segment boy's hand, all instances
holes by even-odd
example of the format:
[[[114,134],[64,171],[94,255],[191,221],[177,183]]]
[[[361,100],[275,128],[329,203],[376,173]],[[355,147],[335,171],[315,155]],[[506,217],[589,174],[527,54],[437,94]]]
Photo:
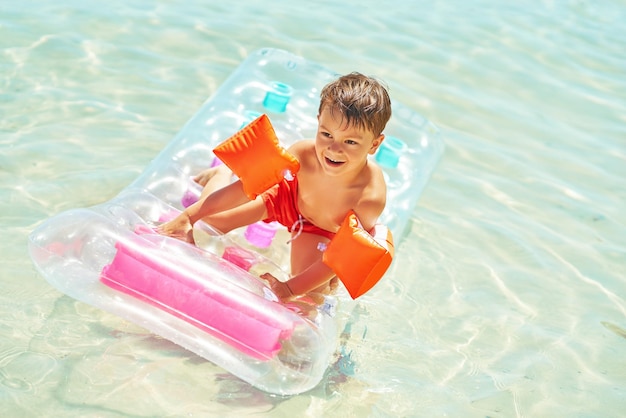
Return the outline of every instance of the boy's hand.
[[[293,298],[294,295],[289,287],[286,283],[280,281],[273,276],[269,273],[264,273],[259,277],[269,283],[271,289],[281,301],[285,302]]]
[[[172,220],[159,225],[156,230],[160,234],[182,240],[194,244],[193,231],[193,227],[189,218],[186,212],[182,212],[181,214]]]

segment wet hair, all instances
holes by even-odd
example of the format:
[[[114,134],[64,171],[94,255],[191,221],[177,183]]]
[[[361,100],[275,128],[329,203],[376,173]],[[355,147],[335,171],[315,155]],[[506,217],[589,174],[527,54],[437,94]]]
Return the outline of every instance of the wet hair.
[[[372,132],[377,136],[382,133],[391,116],[391,103],[386,86],[374,78],[356,72],[342,76],[325,86],[320,93],[320,102],[319,111],[320,115],[325,106],[329,107],[331,114],[339,113],[348,125]]]

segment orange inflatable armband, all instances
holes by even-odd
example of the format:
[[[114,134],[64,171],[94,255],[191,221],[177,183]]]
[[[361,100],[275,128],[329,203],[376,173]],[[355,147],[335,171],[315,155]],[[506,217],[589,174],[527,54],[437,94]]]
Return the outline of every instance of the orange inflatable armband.
[[[301,168],[298,160],[279,144],[277,137],[267,115],[263,114],[219,145],[213,150],[214,154],[231,169],[231,170],[242,182],[244,191],[249,199],[253,200],[258,195],[281,181],[288,170],[293,175]]]
[[[392,262],[394,251],[392,234],[385,225],[377,224],[371,234],[363,229],[354,211],[350,211],[344,220],[340,228],[327,247],[323,255],[323,262],[331,268],[346,287],[351,297],[355,299],[370,290],[382,277]]]

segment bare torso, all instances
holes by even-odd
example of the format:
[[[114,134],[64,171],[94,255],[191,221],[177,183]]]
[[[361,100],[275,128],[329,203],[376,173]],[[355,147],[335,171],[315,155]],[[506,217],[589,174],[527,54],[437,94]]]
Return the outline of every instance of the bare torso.
[[[352,209],[364,216],[363,223],[368,224],[367,205],[371,202],[381,202],[377,206],[384,207],[385,200],[384,191],[384,181],[379,168],[372,164],[367,164],[355,179],[346,179],[327,175],[321,167],[316,155],[313,141],[301,141],[298,146],[291,149],[300,161],[301,167],[297,175],[299,187],[298,196],[298,206],[302,216],[312,223],[321,228],[335,233],[348,212]],[[373,223],[380,213],[374,213],[371,217]],[[368,229],[374,225],[366,225]]]

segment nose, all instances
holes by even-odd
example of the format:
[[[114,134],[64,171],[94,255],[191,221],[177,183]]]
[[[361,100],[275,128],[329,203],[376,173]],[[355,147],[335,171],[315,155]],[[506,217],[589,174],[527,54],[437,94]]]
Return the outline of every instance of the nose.
[[[341,151],[341,143],[333,138],[330,138],[327,147],[330,151],[337,152]]]

